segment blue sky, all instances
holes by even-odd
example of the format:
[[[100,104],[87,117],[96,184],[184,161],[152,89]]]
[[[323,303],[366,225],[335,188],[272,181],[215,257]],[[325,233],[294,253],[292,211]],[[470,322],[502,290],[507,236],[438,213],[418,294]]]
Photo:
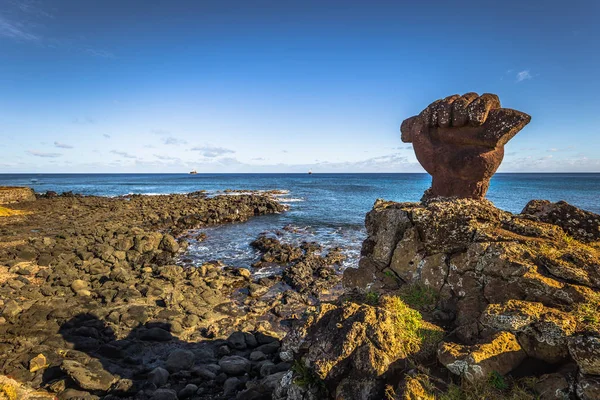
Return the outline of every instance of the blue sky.
[[[192,168],[202,172],[335,172],[422,172],[409,145],[400,142],[399,126],[402,120],[415,114],[437,98],[470,91],[498,93],[504,106],[531,113],[533,121],[506,146],[506,157],[500,171],[600,172],[600,27],[599,1],[356,1],[180,1],[0,0],[0,172],[186,172]]]

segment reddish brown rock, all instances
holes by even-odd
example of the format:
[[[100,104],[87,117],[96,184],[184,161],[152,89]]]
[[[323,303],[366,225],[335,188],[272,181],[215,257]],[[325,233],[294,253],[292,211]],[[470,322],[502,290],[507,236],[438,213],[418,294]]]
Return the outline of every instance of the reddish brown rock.
[[[500,108],[500,101],[496,95],[487,93],[479,96],[475,93],[468,93],[462,96],[454,95],[435,101],[418,115],[407,119],[401,124],[402,142],[412,143],[418,160],[424,168],[432,177],[432,186],[424,195],[428,198],[437,196],[480,199],[484,198],[489,186],[490,179],[499,167],[504,155],[504,145],[530,122],[531,117],[524,113],[510,109]]]

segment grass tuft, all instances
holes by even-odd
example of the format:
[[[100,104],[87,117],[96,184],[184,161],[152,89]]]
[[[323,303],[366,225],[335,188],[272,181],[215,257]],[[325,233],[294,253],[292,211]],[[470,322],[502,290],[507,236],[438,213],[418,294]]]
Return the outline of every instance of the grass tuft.
[[[586,331],[600,331],[600,293],[594,292],[589,295],[586,302],[578,303],[573,311],[573,313],[578,323],[579,330]]]
[[[409,284],[411,285],[406,285],[401,288],[399,294],[400,298],[409,305],[414,308],[421,311],[430,311],[434,309],[439,299],[439,294],[431,287],[421,284]]]

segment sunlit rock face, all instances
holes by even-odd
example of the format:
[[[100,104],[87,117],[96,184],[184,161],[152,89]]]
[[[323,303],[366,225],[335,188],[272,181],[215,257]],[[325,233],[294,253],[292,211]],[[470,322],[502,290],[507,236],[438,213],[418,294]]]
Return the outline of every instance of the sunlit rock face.
[[[9,204],[28,201],[32,201],[36,199],[35,195],[32,189],[27,187],[10,187],[0,186],[0,205],[5,204]]]

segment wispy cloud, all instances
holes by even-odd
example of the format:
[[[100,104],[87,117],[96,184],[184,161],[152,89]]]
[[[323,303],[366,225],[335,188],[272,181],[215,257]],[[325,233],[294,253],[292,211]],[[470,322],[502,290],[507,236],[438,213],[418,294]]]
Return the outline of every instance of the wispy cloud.
[[[92,118],[87,116],[85,117],[79,118],[75,118],[72,123],[86,125],[95,124],[95,120]]]
[[[152,129],[150,132],[153,134],[158,135],[162,135],[160,136],[167,135],[171,132],[170,131],[163,129]]]
[[[107,139],[110,139],[111,137],[111,136],[107,134],[103,134],[102,136]]]
[[[137,159],[137,157],[126,152],[114,150],[111,150],[110,153],[118,155],[125,158],[133,159]]]
[[[85,48],[87,49],[83,49],[83,52],[95,57],[113,59],[117,57],[112,53],[104,50],[95,49],[91,48]]]
[[[41,2],[36,0],[3,0],[7,7],[2,8],[0,18],[0,38],[6,38],[14,41],[34,43],[49,48],[59,48],[71,51],[79,52],[94,57],[112,59],[117,57],[114,54],[106,50],[93,48],[83,43],[81,37],[67,38],[48,37],[43,34],[44,29],[47,23],[59,24],[58,19],[54,21],[54,16],[43,8]]]
[[[530,72],[530,70],[525,70],[518,72],[516,75],[516,82],[523,82],[521,81],[532,79],[533,77]]]
[[[68,149],[72,149],[73,147],[73,146],[63,143],[56,141],[54,143],[55,147],[59,148]]]
[[[159,160],[168,161],[175,161],[180,162],[181,160],[180,158],[176,157],[169,156],[165,155],[154,154],[154,157],[158,158]]]
[[[55,158],[60,157],[63,155],[59,153],[47,152],[43,152],[35,150],[28,150],[27,153],[29,153],[29,154],[37,157],[48,158]]]
[[[19,41],[25,41],[36,42],[40,40],[40,36],[33,33],[26,27],[24,23],[12,20],[10,20],[5,17],[0,15],[0,36],[8,38]]]
[[[226,154],[231,154],[236,152],[230,149],[220,147],[206,146],[202,146],[198,147],[195,147],[190,150],[200,152],[202,156],[209,158],[213,158],[222,156]]]
[[[188,143],[184,140],[176,138],[171,136],[164,139],[163,142],[166,145],[180,145]]]
[[[41,7],[41,1],[35,0],[7,0],[9,3],[18,8],[24,13],[38,15],[49,18],[55,17],[49,12],[45,10]]]

